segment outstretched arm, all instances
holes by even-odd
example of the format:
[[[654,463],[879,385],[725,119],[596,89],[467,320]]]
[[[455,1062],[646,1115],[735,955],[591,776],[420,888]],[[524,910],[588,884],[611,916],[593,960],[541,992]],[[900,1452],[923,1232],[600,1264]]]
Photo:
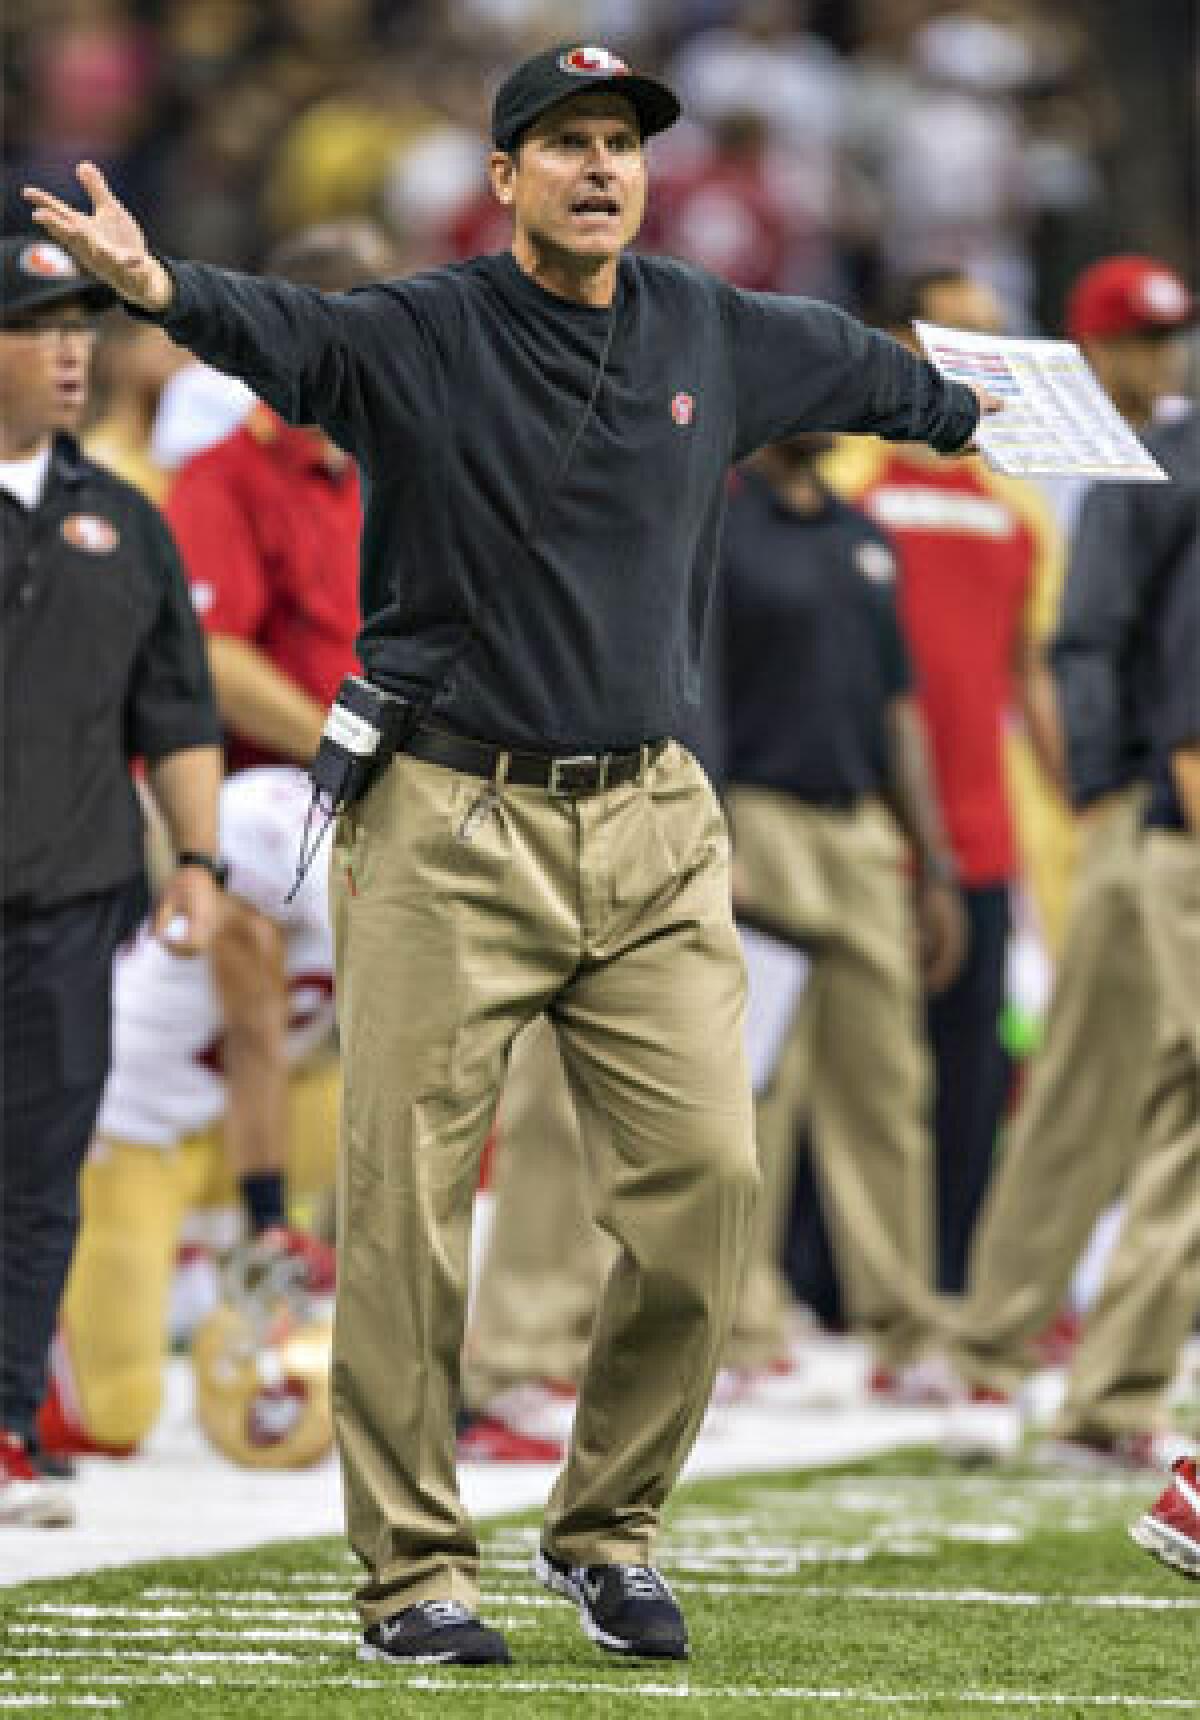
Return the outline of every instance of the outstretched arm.
[[[164,262],[152,254],[140,225],[113,194],[96,166],[85,162],[76,172],[92,208],[81,210],[38,188],[25,188],[35,222],[67,250],[83,268],[113,288],[133,313],[161,318],[172,339],[223,371],[241,378],[292,423],[318,423],[369,467],[380,424],[386,418],[389,441],[413,434],[433,394],[426,363],[424,322],[410,298],[392,284],[345,294],[328,294],[311,287],[187,262]]]
[[[737,409],[736,458],[797,431],[818,430],[874,434],[889,440],[926,442],[942,453],[959,453],[971,447],[981,417],[1001,410],[1004,402],[982,390],[953,381],[900,343],[829,304],[803,298],[748,292],[726,287],[721,299],[733,352]]]

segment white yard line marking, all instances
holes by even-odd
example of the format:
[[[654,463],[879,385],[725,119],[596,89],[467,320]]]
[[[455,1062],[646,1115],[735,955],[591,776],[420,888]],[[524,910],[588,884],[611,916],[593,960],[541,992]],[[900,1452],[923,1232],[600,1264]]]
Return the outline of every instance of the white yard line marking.
[[[863,1585],[727,1584],[695,1583],[672,1578],[672,1588],[680,1592],[733,1596],[744,1595],[791,1598],[875,1600],[924,1604],[977,1604],[1030,1608],[1053,1605],[1087,1608],[1160,1611],[1181,1610],[1200,1610],[1200,1599],[1135,1595],[1075,1595],[1063,1593],[1027,1593],[1010,1591],[895,1589]]]
[[[284,1666],[304,1666],[331,1661],[336,1657],[326,1654],[293,1655],[267,1649],[253,1652],[204,1651],[152,1649],[140,1650],[123,1645],[82,1649],[58,1646],[51,1651],[54,1661],[107,1659],[142,1660],[171,1664],[205,1663],[261,1665],[269,1663]],[[37,1660],[46,1658],[47,1651],[39,1648],[5,1648],[6,1657],[11,1660]]]
[[[555,1680],[506,1679],[486,1684],[489,1696],[538,1694],[609,1695],[641,1698],[653,1695],[681,1699],[717,1698],[762,1701],[851,1703],[913,1707],[938,1701],[988,1707],[1088,1708],[1183,1713],[1200,1713],[1200,1699],[1114,1694],[1072,1695],[1058,1693],[987,1690],[915,1693],[843,1688],[803,1687],[702,1686],[686,1681],[675,1684],[573,1679]],[[411,1689],[433,1692],[478,1691],[483,1688],[477,1679],[460,1679],[424,1674],[406,1677],[398,1671],[382,1679],[349,1674],[299,1680],[219,1680],[221,1688],[287,1692],[308,1690],[323,1692],[338,1689],[388,1690]],[[138,1688],[181,1684],[216,1685],[219,1681],[206,1675],[185,1678],[169,1673],[88,1674],[92,1684]],[[30,1683],[61,1683],[61,1674],[30,1675]],[[115,1706],[113,1699],[103,1699],[94,1705]],[[54,1699],[68,1705],[76,1699],[60,1696]],[[16,1704],[0,1695],[0,1706]]]
[[[923,1604],[976,1604],[1026,1608],[1053,1605],[1105,1610],[1200,1611],[1200,1597],[1152,1596],[1134,1593],[1083,1594],[963,1589],[888,1588],[874,1585],[811,1585],[723,1582],[696,1582],[672,1576],[672,1587],[684,1593],[731,1596],[831,1599],[845,1598]],[[61,1603],[32,1603],[24,1609],[26,1613],[79,1618],[98,1617],[165,1619],[209,1616],[218,1603],[238,1604],[240,1616],[262,1619],[301,1620],[311,1617],[311,1610],[243,1606],[244,1601],[300,1600],[301,1596],[272,1590],[193,1590],[174,1588],[145,1591],[143,1596],[185,1600],[206,1596],[215,1606],[145,1610],[117,1607],[71,1606]],[[484,1590],[483,1606],[552,1607],[558,1604],[552,1597],[506,1589]],[[330,1611],[330,1618],[354,1616],[345,1608]],[[324,1604],[319,1594],[313,1601]]]
[[[349,1646],[357,1641],[357,1633],[294,1628],[272,1629],[227,1630],[215,1628],[202,1628],[187,1634],[205,1642],[272,1641],[299,1642],[322,1642]],[[181,1632],[171,1625],[142,1626],[135,1629],[122,1628],[120,1634],[122,1642],[162,1640],[177,1640]],[[61,1628],[52,1624],[14,1623],[7,1627],[13,1636],[44,1636],[58,1639],[61,1635]],[[77,1626],[71,1629],[71,1639],[96,1639],[112,1642],[113,1630],[103,1625]]]
[[[0,1694],[0,1709],[17,1711],[47,1708],[53,1704],[56,1708],[105,1709],[109,1710],[122,1708],[126,1705],[120,1697],[108,1697],[89,1694],[65,1697],[41,1693],[17,1693],[13,1694]]]
[[[360,1631],[322,1630],[314,1628],[226,1629],[202,1625],[189,1631],[189,1637],[204,1641],[321,1642],[349,1645],[357,1643]],[[152,1640],[177,1640],[181,1633],[173,1625],[159,1625],[120,1629],[121,1641]],[[60,1637],[62,1628],[54,1624],[14,1623],[7,1627],[12,1635]],[[114,1633],[109,1626],[98,1625],[73,1625],[71,1632],[72,1640],[83,1638],[111,1641]],[[492,1614],[493,1622],[515,1630],[534,1628],[535,1621],[523,1618],[501,1617]]]
[[[341,1585],[342,1599],[338,1605],[327,1591],[318,1589],[309,1590],[286,1588],[193,1588],[173,1586],[156,1586],[142,1590],[139,1598],[143,1601],[193,1601],[202,1597],[214,1602],[256,1603],[260,1602],[284,1605],[291,1602],[310,1602],[309,1607],[297,1612],[295,1616],[306,1616],[317,1605],[333,1616],[352,1617],[352,1609],[344,1599],[345,1585]]]
[[[704,1687],[691,1684],[628,1684],[575,1681],[506,1681],[489,1686],[489,1694],[565,1693],[737,1699],[743,1700],[856,1702],[866,1704],[926,1705],[933,1701],[958,1702],[1004,1708],[1014,1705],[1057,1707],[1131,1708],[1200,1713],[1200,1699],[1176,1698],[1150,1698],[1137,1695],[1098,1695],[1086,1696],[1010,1691],[966,1691],[907,1693],[815,1687]],[[411,1688],[435,1691],[473,1688],[461,1681],[424,1675],[400,1681]]]

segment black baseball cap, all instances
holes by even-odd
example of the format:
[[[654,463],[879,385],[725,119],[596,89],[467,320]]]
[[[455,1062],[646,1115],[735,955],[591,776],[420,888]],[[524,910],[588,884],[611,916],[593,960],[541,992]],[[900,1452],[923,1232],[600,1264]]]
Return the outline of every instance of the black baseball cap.
[[[0,238],[0,327],[19,316],[65,301],[79,301],[89,310],[104,310],[116,304],[117,296],[111,289],[84,273],[64,249],[52,241],[35,233]]]
[[[651,78],[634,73],[623,59],[602,46],[563,44],[524,61],[506,79],[495,95],[492,118],[492,137],[496,148],[510,152],[525,131],[546,111],[570,97],[589,90],[611,90],[627,99],[635,110],[643,138],[665,130],[680,116],[680,104],[669,87]]]

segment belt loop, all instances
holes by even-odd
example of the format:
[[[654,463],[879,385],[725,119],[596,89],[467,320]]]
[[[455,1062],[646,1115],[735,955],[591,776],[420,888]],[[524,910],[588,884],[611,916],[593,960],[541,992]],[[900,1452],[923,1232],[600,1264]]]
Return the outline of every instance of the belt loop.
[[[493,785],[497,791],[501,791],[506,783],[511,761],[511,753],[507,751],[499,751],[496,756],[492,777]]]

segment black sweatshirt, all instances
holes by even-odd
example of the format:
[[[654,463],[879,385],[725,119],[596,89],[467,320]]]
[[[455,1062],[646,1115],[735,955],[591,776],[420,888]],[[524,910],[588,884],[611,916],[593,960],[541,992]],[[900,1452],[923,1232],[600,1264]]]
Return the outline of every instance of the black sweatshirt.
[[[974,396],[895,343],[823,303],[739,291],[686,264],[633,254],[623,256],[613,311],[578,306],[542,290],[507,252],[338,296],[189,263],[171,264],[176,295],[163,320],[171,337],[218,367],[239,376],[293,423],[318,422],[361,463],[366,481],[360,656],[373,680],[415,698],[437,689],[437,721],[459,732],[538,751],[600,750],[673,734],[688,726],[719,540],[727,467],[762,444],[800,429],[858,430],[954,450],[970,438],[978,417]]]

